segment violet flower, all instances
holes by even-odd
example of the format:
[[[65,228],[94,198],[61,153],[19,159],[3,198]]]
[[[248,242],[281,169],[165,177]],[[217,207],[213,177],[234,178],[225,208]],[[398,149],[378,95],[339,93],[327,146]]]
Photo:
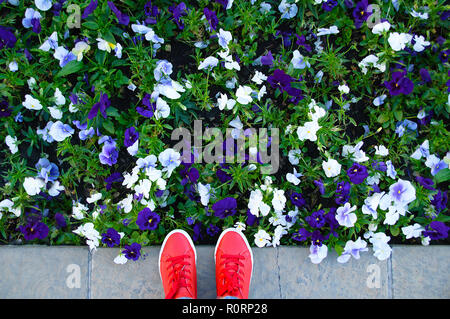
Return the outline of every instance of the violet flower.
[[[171,12],[173,16],[172,18],[171,16],[171,20],[174,20],[180,30],[183,30],[184,28],[184,23],[182,19],[181,21],[181,17],[187,15],[187,8],[185,3],[183,2],[181,2],[181,3],[177,5],[175,4],[169,7],[169,12]]]
[[[308,231],[304,228],[300,228],[298,231],[298,232],[292,234],[292,239],[296,241],[302,242],[305,241],[312,236],[312,233]]]
[[[371,13],[367,11],[368,7],[368,0],[363,0],[359,2],[358,2],[355,7],[353,11],[353,16],[356,29],[357,28],[361,28],[364,23],[368,18],[371,14]]]
[[[153,102],[150,94],[146,93],[143,98],[142,102],[146,108],[140,106],[136,107],[136,111],[141,115],[147,118],[152,118],[156,109],[156,102]]]
[[[421,234],[426,237],[430,237],[431,240],[435,240],[444,239],[448,237],[448,232],[450,229],[450,227],[447,227],[443,222],[437,221],[432,221],[430,224],[425,227],[425,231]]]
[[[160,221],[160,217],[157,213],[153,212],[150,208],[147,207],[140,211],[137,218],[136,223],[139,227],[140,230],[154,230],[157,228]]]
[[[105,144],[102,148],[102,151],[99,156],[100,160],[101,163],[107,165],[111,166],[117,163],[118,153],[118,152],[114,144],[106,143]]]
[[[118,19],[119,23],[126,26],[129,24],[130,20],[129,16],[123,13],[116,7],[112,1],[108,1],[107,3],[109,7],[114,13]]]
[[[206,7],[205,7],[203,12],[212,30],[217,30],[218,22],[219,22],[215,11],[210,10]]]
[[[39,221],[34,221],[36,222],[31,222],[24,226],[19,226],[19,230],[23,233],[25,240],[43,239],[47,237],[48,235],[49,229],[47,225]]]
[[[235,198],[229,197],[227,197],[221,200],[220,200],[212,205],[212,209],[214,212],[215,216],[221,218],[221,219],[225,218],[229,216],[233,216],[236,212],[237,206],[237,202]]]
[[[108,96],[106,93],[102,93],[100,99],[100,101],[94,104],[91,109],[88,115],[88,119],[92,120],[94,118],[97,116],[99,110],[103,117],[106,119],[107,117],[106,109],[110,106],[111,102],[109,101]]]
[[[392,80],[388,82],[389,81],[385,81],[384,84],[389,90],[390,95],[395,96],[401,94],[407,95],[411,93],[413,91],[414,85],[412,81],[408,78],[405,76],[407,72],[394,72],[392,75]]]
[[[337,6],[337,1],[335,0],[328,0],[327,2],[323,2],[322,5],[322,9],[328,12],[332,11],[333,8]]]
[[[274,59],[272,55],[271,51],[267,51],[269,52],[265,55],[261,57],[261,64],[263,65],[272,66]]]
[[[302,194],[294,192],[293,191],[290,195],[290,199],[292,203],[293,204],[299,208],[300,208],[306,205],[306,202],[302,195]]]
[[[145,21],[148,24],[155,24],[157,23],[157,19],[159,15],[159,10],[157,6],[156,5],[152,5],[152,3],[153,2],[149,1],[145,4],[144,8],[144,12],[147,17]]]
[[[63,228],[67,226],[67,223],[64,216],[60,213],[56,213],[54,217],[56,221],[58,229],[59,228]]]
[[[441,211],[446,209],[447,207],[448,198],[447,191],[444,192],[440,190],[438,190],[438,193],[434,195],[431,201],[429,202],[435,207],[436,211],[436,212],[440,213]]]
[[[312,213],[311,215],[306,217],[305,220],[309,225],[310,226],[314,228],[322,228],[325,224],[326,221],[324,217],[324,209],[323,211],[322,209]]]
[[[141,255],[141,245],[137,243],[133,243],[130,245],[126,245],[124,246],[125,250],[122,251],[126,258],[130,260],[134,260],[134,261],[138,260]]]
[[[358,163],[354,163],[347,171],[347,174],[353,184],[361,184],[365,179],[369,175],[366,167]]]
[[[98,4],[98,0],[91,0],[90,4],[85,8],[81,16],[82,20],[83,19],[87,18],[90,14],[92,14],[95,9],[96,9]]]
[[[2,49],[5,47],[9,48],[13,48],[15,45],[17,41],[17,40],[14,34],[9,30],[6,27],[0,26],[0,49]]]
[[[101,234],[102,236],[102,243],[106,244],[109,248],[120,245],[120,235],[114,228],[110,228],[108,229],[107,229],[106,233]]]
[[[125,179],[124,178],[120,172],[114,172],[104,180],[106,183],[106,189],[109,190],[112,188],[112,183],[121,182]]]
[[[417,182],[426,189],[434,191],[435,190],[437,190],[433,187],[434,185],[434,183],[432,179],[424,177],[418,176],[417,175],[416,180]]]
[[[3,98],[0,102],[0,118],[4,117],[8,117],[12,114],[12,110],[9,105],[8,101],[4,99]]]
[[[129,147],[133,145],[139,138],[139,133],[134,127],[130,127],[125,130],[124,137],[124,145],[125,147]]]

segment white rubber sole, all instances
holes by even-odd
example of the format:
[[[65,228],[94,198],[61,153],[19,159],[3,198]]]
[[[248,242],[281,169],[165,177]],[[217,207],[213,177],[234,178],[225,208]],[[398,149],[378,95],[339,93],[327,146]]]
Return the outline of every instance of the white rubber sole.
[[[216,254],[218,246],[223,236],[230,231],[239,234],[244,241],[247,247],[250,252],[252,267],[250,277],[250,282],[251,284],[253,269],[254,265],[253,256],[252,250],[245,235],[240,231],[234,228],[228,228],[223,231],[219,237],[216,244],[214,254],[214,260],[216,265]]]
[[[187,232],[181,229],[175,229],[167,234],[162,244],[159,255],[158,264],[159,271],[160,277],[162,280],[161,271],[161,265],[160,267],[161,260],[161,256],[166,243],[169,237],[174,233],[179,233],[185,236],[193,250],[195,255],[195,265],[197,265],[197,255],[195,247],[193,242],[191,238]]]

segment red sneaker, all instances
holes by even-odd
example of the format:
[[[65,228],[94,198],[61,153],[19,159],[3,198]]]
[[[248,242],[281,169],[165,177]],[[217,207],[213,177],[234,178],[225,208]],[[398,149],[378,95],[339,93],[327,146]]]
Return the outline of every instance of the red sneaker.
[[[165,238],[160,250],[159,259],[159,268],[166,299],[191,298],[194,299],[197,298],[196,260],[197,260],[196,251],[192,239],[185,231],[177,229],[170,232]]]
[[[253,255],[249,244],[244,234],[240,231],[234,228],[228,228],[221,233],[215,248],[216,282],[217,297],[234,296],[243,299],[248,299],[250,285],[253,265]]]

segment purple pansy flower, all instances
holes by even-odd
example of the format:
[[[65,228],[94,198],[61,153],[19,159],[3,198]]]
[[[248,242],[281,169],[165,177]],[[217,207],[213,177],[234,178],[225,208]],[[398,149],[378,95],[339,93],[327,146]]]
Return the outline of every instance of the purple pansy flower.
[[[430,224],[425,227],[425,231],[421,234],[426,237],[430,237],[431,240],[435,240],[444,239],[448,237],[448,232],[450,229],[450,227],[446,226],[443,222],[437,221],[432,221]]]
[[[0,102],[0,118],[4,117],[8,117],[12,114],[12,110],[9,105],[8,101],[4,99],[3,98]]]
[[[107,116],[106,110],[109,107],[111,103],[106,93],[102,93],[100,99],[100,101],[94,104],[91,109],[88,115],[88,119],[92,120],[94,118],[97,116],[99,110],[102,115],[106,120]]]
[[[209,9],[205,7],[203,12],[212,30],[217,30],[218,22],[219,22],[215,11],[209,10]]]
[[[60,213],[56,213],[54,217],[56,221],[58,229],[59,228],[63,228],[67,226],[67,223],[65,217]]]
[[[433,187],[434,185],[434,183],[432,179],[424,177],[418,176],[416,178],[417,182],[425,188],[429,190],[433,190],[434,192],[435,188]]]
[[[271,51],[267,51],[269,52],[265,55],[261,57],[261,64],[263,65],[272,66],[274,59],[272,55]]]
[[[5,47],[9,48],[13,48],[15,45],[17,41],[17,40],[14,34],[9,30],[6,27],[0,26],[0,49],[2,49]]]
[[[116,7],[112,1],[108,1],[107,3],[109,7],[114,13],[118,19],[119,23],[126,26],[127,25],[129,24],[130,20],[129,16],[123,13]]]
[[[237,206],[237,202],[235,198],[229,197],[223,198],[225,199],[220,200],[212,205],[212,210],[213,210],[216,217],[222,218],[222,219],[235,214],[236,212]]]
[[[172,18],[171,16],[171,20],[174,20],[180,30],[184,29],[184,23],[182,19],[181,21],[181,17],[187,15],[187,8],[185,3],[183,2],[181,2],[181,3],[177,5],[175,4],[169,7],[169,12],[171,12],[173,16]]]
[[[390,81],[385,81],[384,84],[389,90],[390,95],[395,96],[401,94],[407,95],[411,93],[412,92],[414,88],[414,84],[413,83],[410,79],[405,76],[407,72],[394,72],[392,75],[392,80]]]
[[[137,218],[136,223],[139,227],[140,230],[154,230],[157,228],[160,221],[160,217],[157,213],[153,212],[150,208],[147,207],[140,211]]]
[[[49,229],[47,225],[39,221],[33,221],[24,226],[19,226],[20,231],[23,233],[25,240],[43,239],[47,237],[48,235]]]
[[[137,260],[138,260],[141,254],[141,245],[137,243],[133,243],[130,245],[126,245],[124,246],[125,250],[122,251],[122,255],[123,253],[127,259],[136,261]]]
[[[324,226],[326,221],[324,217],[324,209],[323,211],[322,209],[312,213],[311,215],[306,217],[305,219],[306,221],[309,225],[310,226],[314,228],[320,228]]]
[[[124,178],[120,172],[114,172],[104,180],[106,183],[106,189],[109,190],[112,188],[112,183],[121,182],[125,179]]]
[[[371,14],[367,9],[368,9],[368,0],[363,0],[359,2],[358,2],[355,7],[353,11],[353,16],[356,29],[357,28],[361,28],[364,23],[368,18]]]
[[[438,193],[434,195],[431,201],[430,200],[431,203],[435,208],[438,213],[447,208],[448,197],[447,192],[448,191],[443,192],[445,191],[438,190]]]
[[[136,111],[141,115],[148,118],[154,117],[153,116],[156,109],[156,102],[153,102],[150,94],[146,93],[143,98],[142,102],[146,108],[140,106],[136,107]]]
[[[304,228],[300,228],[297,233],[293,233],[292,238],[293,240],[302,242],[307,240],[307,239],[311,237],[312,233],[308,231]]]
[[[124,137],[124,145],[125,147],[129,147],[133,145],[139,138],[139,133],[134,127],[130,127],[125,130]]]
[[[353,184],[360,184],[364,181],[367,176],[368,178],[368,172],[367,167],[364,166],[358,163],[354,163],[347,171],[347,174]]]
[[[105,231],[107,232],[102,234],[102,243],[106,244],[109,247],[113,247],[120,244],[120,235],[114,228],[110,228]]]
[[[149,1],[145,4],[144,8],[144,12],[147,17],[145,21],[148,24],[156,24],[157,22],[157,18],[159,15],[159,10],[157,6],[156,5],[152,5],[152,3],[153,2]]]
[[[100,160],[101,163],[107,165],[111,166],[117,163],[118,153],[115,144],[105,143],[102,148],[102,151],[99,156]]]
[[[294,192],[293,191],[290,195],[290,199],[292,203],[293,204],[299,208],[304,207],[302,206],[306,205],[306,202],[302,195],[302,194]]]
[[[87,18],[90,14],[92,14],[95,9],[96,9],[98,4],[98,0],[91,0],[91,1],[87,7],[84,10],[81,17],[83,19]]]

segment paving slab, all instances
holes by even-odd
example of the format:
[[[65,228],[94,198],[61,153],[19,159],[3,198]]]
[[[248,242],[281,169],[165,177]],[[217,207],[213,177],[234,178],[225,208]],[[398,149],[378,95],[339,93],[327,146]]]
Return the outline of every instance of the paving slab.
[[[126,264],[122,265],[115,264],[113,260],[119,253],[121,249],[113,248],[99,248],[91,254],[91,269],[90,298],[95,299],[150,299],[163,298],[164,296],[160,278],[158,265],[159,247],[143,247],[142,251],[145,257],[135,261],[129,260]]]
[[[425,247],[425,246],[398,245],[393,247],[392,260],[392,270],[393,276],[392,280],[393,292],[393,298],[397,298],[401,299],[406,298],[413,299],[415,298],[450,299],[450,246],[438,245]]]
[[[28,299],[45,298],[60,299],[74,299],[87,298],[88,294],[88,249],[84,247],[51,246],[0,246],[0,299]]]
[[[159,273],[158,262],[160,246],[143,247],[145,258],[137,261],[129,261],[124,265],[116,265],[113,261],[114,257],[120,252],[116,249],[100,248],[92,254],[92,266],[90,292],[91,298],[103,298],[145,299],[164,298],[164,294]],[[277,250],[268,248],[259,250],[254,255],[254,267],[251,285],[251,292],[249,298],[280,298],[277,262]],[[214,246],[197,246],[197,293],[199,299],[216,299],[215,267],[214,260]],[[260,289],[261,285],[265,289]]]
[[[343,265],[337,262],[337,253],[333,251],[328,253],[328,256],[319,264],[312,264],[308,256],[310,252],[309,249],[297,247],[281,247],[279,251],[280,285],[281,289],[281,298],[294,299],[298,298],[333,299],[361,298],[370,299],[376,298],[383,299],[390,297],[389,276],[389,260],[381,261],[374,257],[371,251],[361,253],[361,258],[358,260],[352,259]]]

